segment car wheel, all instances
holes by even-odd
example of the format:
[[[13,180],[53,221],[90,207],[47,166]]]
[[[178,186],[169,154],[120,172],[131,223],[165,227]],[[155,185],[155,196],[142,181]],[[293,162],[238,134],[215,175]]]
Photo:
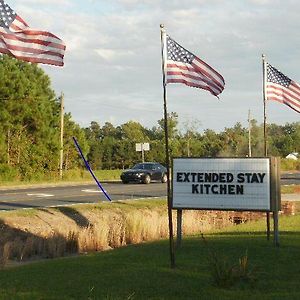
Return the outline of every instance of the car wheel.
[[[123,185],[124,184],[128,184],[128,181],[124,180],[122,180]]]
[[[162,183],[166,183],[167,181],[167,174],[163,174],[161,180]]]
[[[151,182],[151,178],[149,174],[146,174],[144,178],[143,183],[148,184]]]

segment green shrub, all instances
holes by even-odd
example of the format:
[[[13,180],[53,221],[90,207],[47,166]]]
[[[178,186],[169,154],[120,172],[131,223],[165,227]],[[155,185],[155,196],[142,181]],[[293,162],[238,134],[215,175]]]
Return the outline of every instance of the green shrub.
[[[300,160],[295,160],[283,158],[282,160],[281,158],[281,170],[284,171],[298,170],[299,172],[300,168]]]
[[[95,171],[95,174],[99,180],[119,180],[122,170],[121,170],[115,169],[117,170],[99,170]]]
[[[63,171],[63,179],[67,181],[68,180],[93,180],[91,175],[88,170],[82,169],[72,169],[74,170],[69,170]],[[120,178],[121,170],[93,170],[94,173],[98,180],[119,180]]]
[[[0,178],[2,182],[5,181],[14,181],[18,180],[18,170],[14,167],[10,166],[6,164],[0,164]]]

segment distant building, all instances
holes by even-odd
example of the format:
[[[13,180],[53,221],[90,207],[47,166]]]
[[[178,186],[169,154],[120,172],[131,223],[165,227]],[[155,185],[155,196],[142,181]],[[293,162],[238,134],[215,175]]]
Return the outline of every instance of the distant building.
[[[298,160],[299,154],[298,152],[294,152],[289,154],[286,156],[287,159]]]

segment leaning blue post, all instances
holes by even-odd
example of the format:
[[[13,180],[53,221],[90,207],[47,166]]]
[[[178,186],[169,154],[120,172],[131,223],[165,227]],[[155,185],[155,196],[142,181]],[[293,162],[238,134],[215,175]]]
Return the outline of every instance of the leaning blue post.
[[[86,160],[78,143],[74,136],[73,139],[73,140],[78,151],[84,162],[86,167],[94,179],[98,186],[105,196],[109,201],[112,201],[110,197],[100,183],[91,169],[89,165],[87,160]]]

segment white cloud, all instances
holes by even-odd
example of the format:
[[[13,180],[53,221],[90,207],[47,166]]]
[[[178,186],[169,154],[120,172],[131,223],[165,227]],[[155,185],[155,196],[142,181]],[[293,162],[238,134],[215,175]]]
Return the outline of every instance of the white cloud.
[[[249,0],[250,4],[255,4],[253,5],[257,4],[260,5],[264,5],[273,3],[273,4],[278,1],[274,0],[276,1],[272,0]]]
[[[59,4],[65,6],[65,5],[69,5],[73,2],[70,0],[26,0],[26,5],[29,6],[27,5],[38,6],[42,11],[43,6],[48,5],[55,6]],[[9,2],[10,4],[12,3],[17,1],[11,1]]]
[[[262,122],[262,77],[261,54],[265,53],[270,62],[293,79],[300,82],[300,74],[298,64],[300,41],[298,37],[300,2],[291,0],[284,1],[250,0],[245,1],[197,0],[181,1],[149,0],[139,1],[135,0],[95,1],[82,2],[78,0],[60,2],[59,10],[54,9],[53,1],[45,1],[45,8],[40,8],[37,13],[33,3],[41,2],[30,0],[32,5],[19,4],[18,11],[23,18],[31,24],[47,29],[64,39],[67,45],[64,68],[42,66],[50,76],[56,91],[65,93],[66,109],[71,112],[75,121],[87,127],[93,119],[102,123],[110,119],[117,125],[132,119],[139,120],[143,125],[151,127],[162,117],[162,85],[159,23],[164,23],[168,33],[178,42],[218,70],[225,77],[226,87],[220,101],[213,97],[207,92],[178,85],[168,85],[168,99],[169,111],[177,111],[182,119],[187,117],[201,120],[204,128],[221,129],[232,125],[238,121],[246,124],[248,109],[251,109],[255,118]],[[284,106],[273,102],[270,106],[269,122],[290,122],[299,120],[298,114]]]
[[[114,49],[95,49],[96,53],[102,58],[105,60],[110,61],[116,60],[119,59],[126,59],[126,57],[135,55],[133,54],[135,53],[131,50],[123,51],[124,50]]]

